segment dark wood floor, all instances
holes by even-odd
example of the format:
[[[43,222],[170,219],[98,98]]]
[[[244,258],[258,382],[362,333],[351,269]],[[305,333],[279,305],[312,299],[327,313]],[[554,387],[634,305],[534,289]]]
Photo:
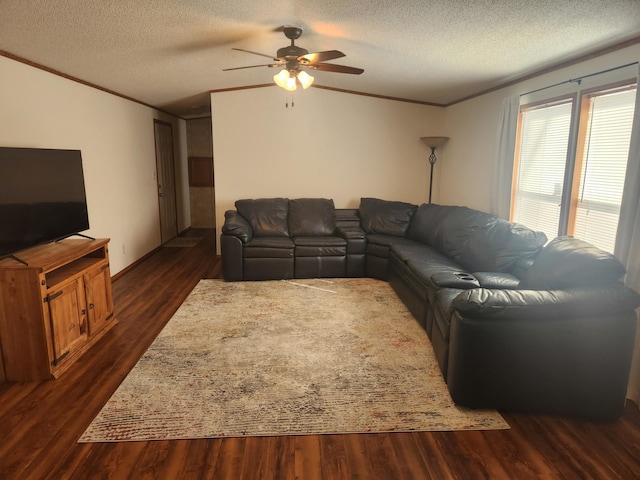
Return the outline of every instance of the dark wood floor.
[[[610,424],[600,424],[572,419],[503,413],[512,429],[501,431],[410,433],[186,440],[77,445],[76,441],[200,278],[219,278],[220,267],[215,257],[215,236],[210,234],[194,248],[162,248],[114,280],[114,299],[119,325],[111,331],[67,373],[56,381],[6,384],[0,386],[0,479],[147,479],[242,479],[332,479],[353,478],[378,479],[640,479],[640,413],[634,404],[629,404],[622,419]]]

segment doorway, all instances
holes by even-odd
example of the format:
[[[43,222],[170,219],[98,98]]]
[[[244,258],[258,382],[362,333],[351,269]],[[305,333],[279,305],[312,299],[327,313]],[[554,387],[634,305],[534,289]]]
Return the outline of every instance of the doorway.
[[[212,126],[211,117],[187,119],[187,142],[191,223],[192,228],[205,228],[214,229],[216,225],[215,216],[215,191],[212,134]]]
[[[157,182],[159,209],[161,236],[161,243],[163,244],[178,235],[176,196],[174,152],[172,125],[168,123],[158,120],[154,120],[155,147],[156,153]]]

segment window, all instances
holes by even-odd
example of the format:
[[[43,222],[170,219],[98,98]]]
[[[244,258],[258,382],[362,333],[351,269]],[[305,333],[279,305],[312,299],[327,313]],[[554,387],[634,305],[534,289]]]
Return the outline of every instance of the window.
[[[520,107],[512,195],[511,220],[544,232],[550,240],[558,235],[571,235],[585,240],[609,252],[613,252],[628,158],[636,90],[635,82],[623,85],[584,92],[578,101],[575,96],[561,98],[541,104]]]

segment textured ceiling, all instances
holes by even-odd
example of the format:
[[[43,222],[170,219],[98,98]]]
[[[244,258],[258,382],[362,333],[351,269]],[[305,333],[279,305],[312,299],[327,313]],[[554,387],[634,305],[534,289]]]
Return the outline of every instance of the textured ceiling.
[[[305,30],[296,44],[312,51],[339,49],[347,56],[332,62],[366,69],[362,76],[313,71],[317,85],[444,105],[516,78],[640,36],[640,0],[241,0],[0,0],[0,50],[184,117],[201,114],[208,101],[208,91],[270,83],[275,69],[257,68],[223,72],[223,68],[269,63],[268,59],[232,50],[232,46],[272,55],[289,42],[278,27],[295,24]]]

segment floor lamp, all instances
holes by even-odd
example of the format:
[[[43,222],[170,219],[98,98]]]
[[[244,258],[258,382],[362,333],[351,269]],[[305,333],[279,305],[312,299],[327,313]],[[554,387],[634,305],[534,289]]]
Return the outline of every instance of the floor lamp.
[[[429,203],[431,203],[432,195],[432,190],[433,176],[434,166],[437,160],[435,153],[436,148],[443,145],[448,141],[448,137],[435,137],[421,137],[421,140],[431,149],[431,153],[429,157],[430,169],[429,196]]]

